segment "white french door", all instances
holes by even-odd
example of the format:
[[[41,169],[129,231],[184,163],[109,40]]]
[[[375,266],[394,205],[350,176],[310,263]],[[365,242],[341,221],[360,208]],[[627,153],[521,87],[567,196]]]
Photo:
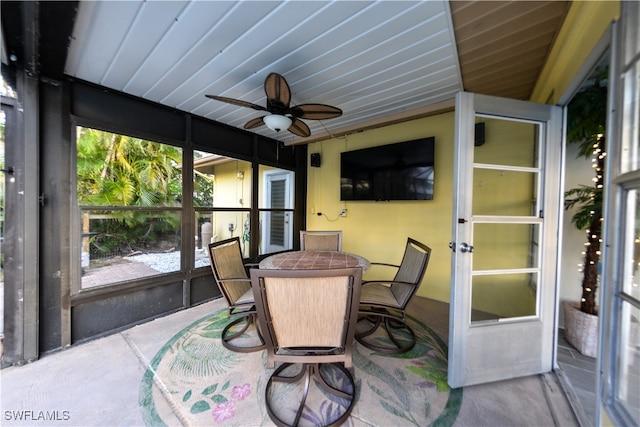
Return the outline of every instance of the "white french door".
[[[556,260],[561,194],[560,190],[562,110],[558,107],[461,92],[456,96],[456,120],[452,249],[452,283],[451,290],[448,381],[453,388],[551,371],[553,362]],[[474,141],[475,125],[484,127],[485,141]]]

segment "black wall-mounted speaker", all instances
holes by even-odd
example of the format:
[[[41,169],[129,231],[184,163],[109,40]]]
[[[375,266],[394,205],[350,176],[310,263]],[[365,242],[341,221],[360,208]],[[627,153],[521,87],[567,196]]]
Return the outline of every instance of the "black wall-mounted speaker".
[[[321,165],[321,158],[319,153],[312,153],[310,156],[310,163],[312,167],[320,167]]]
[[[480,146],[484,144],[485,142],[485,124],[486,123],[482,122],[480,123],[476,123],[475,126],[475,130],[474,145],[476,146]]]

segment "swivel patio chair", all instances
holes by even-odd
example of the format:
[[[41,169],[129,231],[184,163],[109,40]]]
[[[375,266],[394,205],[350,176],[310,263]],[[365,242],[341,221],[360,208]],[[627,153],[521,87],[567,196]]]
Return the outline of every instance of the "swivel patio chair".
[[[209,244],[209,254],[213,275],[221,293],[228,303],[228,313],[230,318],[235,317],[223,330],[221,338],[223,346],[230,350],[243,353],[257,351],[264,349],[265,345],[257,323],[255,304],[251,287],[251,282],[246,269],[252,265],[244,264],[238,236]],[[240,345],[241,342],[246,344],[246,331],[254,324],[256,337],[249,343],[260,343],[255,345]]]
[[[361,286],[362,268],[319,270],[251,270],[252,286],[255,301],[267,348],[267,368],[274,368],[277,362],[283,362],[271,375],[266,385],[265,398],[267,413],[277,426],[297,426],[301,419],[320,414],[327,426],[337,426],[347,420],[355,402],[356,387],[353,376],[348,368],[352,368],[352,348]]]
[[[405,320],[407,306],[418,289],[424,276],[430,258],[431,250],[428,246],[408,237],[401,265],[382,263],[371,263],[371,265],[379,265],[398,269],[393,280],[369,280],[364,282],[361,292],[360,309],[358,327],[355,337],[358,342],[369,349],[388,354],[397,354],[406,352],[412,349],[416,342],[415,333]],[[384,332],[376,333],[382,327]]]
[[[342,251],[342,231],[312,231],[300,230],[300,250],[315,250],[338,251]]]

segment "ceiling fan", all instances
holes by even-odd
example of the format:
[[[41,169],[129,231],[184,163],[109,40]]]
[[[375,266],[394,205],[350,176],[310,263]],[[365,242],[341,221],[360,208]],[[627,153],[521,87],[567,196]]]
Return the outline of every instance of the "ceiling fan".
[[[311,133],[309,127],[301,119],[320,120],[338,117],[342,115],[342,110],[336,107],[317,103],[302,104],[290,107],[291,94],[290,89],[284,77],[276,73],[270,73],[265,80],[264,87],[267,98],[266,108],[256,104],[236,99],[213,95],[204,95],[215,100],[270,113],[270,114],[250,120],[244,125],[244,129],[252,129],[264,125],[277,132],[284,129],[300,137],[308,137]]]

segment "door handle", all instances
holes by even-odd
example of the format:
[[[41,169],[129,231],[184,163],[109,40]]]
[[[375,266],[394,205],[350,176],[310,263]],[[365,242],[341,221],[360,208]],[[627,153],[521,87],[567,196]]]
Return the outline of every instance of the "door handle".
[[[474,251],[474,247],[466,243],[462,243],[460,246],[460,251],[464,253],[471,253]]]

